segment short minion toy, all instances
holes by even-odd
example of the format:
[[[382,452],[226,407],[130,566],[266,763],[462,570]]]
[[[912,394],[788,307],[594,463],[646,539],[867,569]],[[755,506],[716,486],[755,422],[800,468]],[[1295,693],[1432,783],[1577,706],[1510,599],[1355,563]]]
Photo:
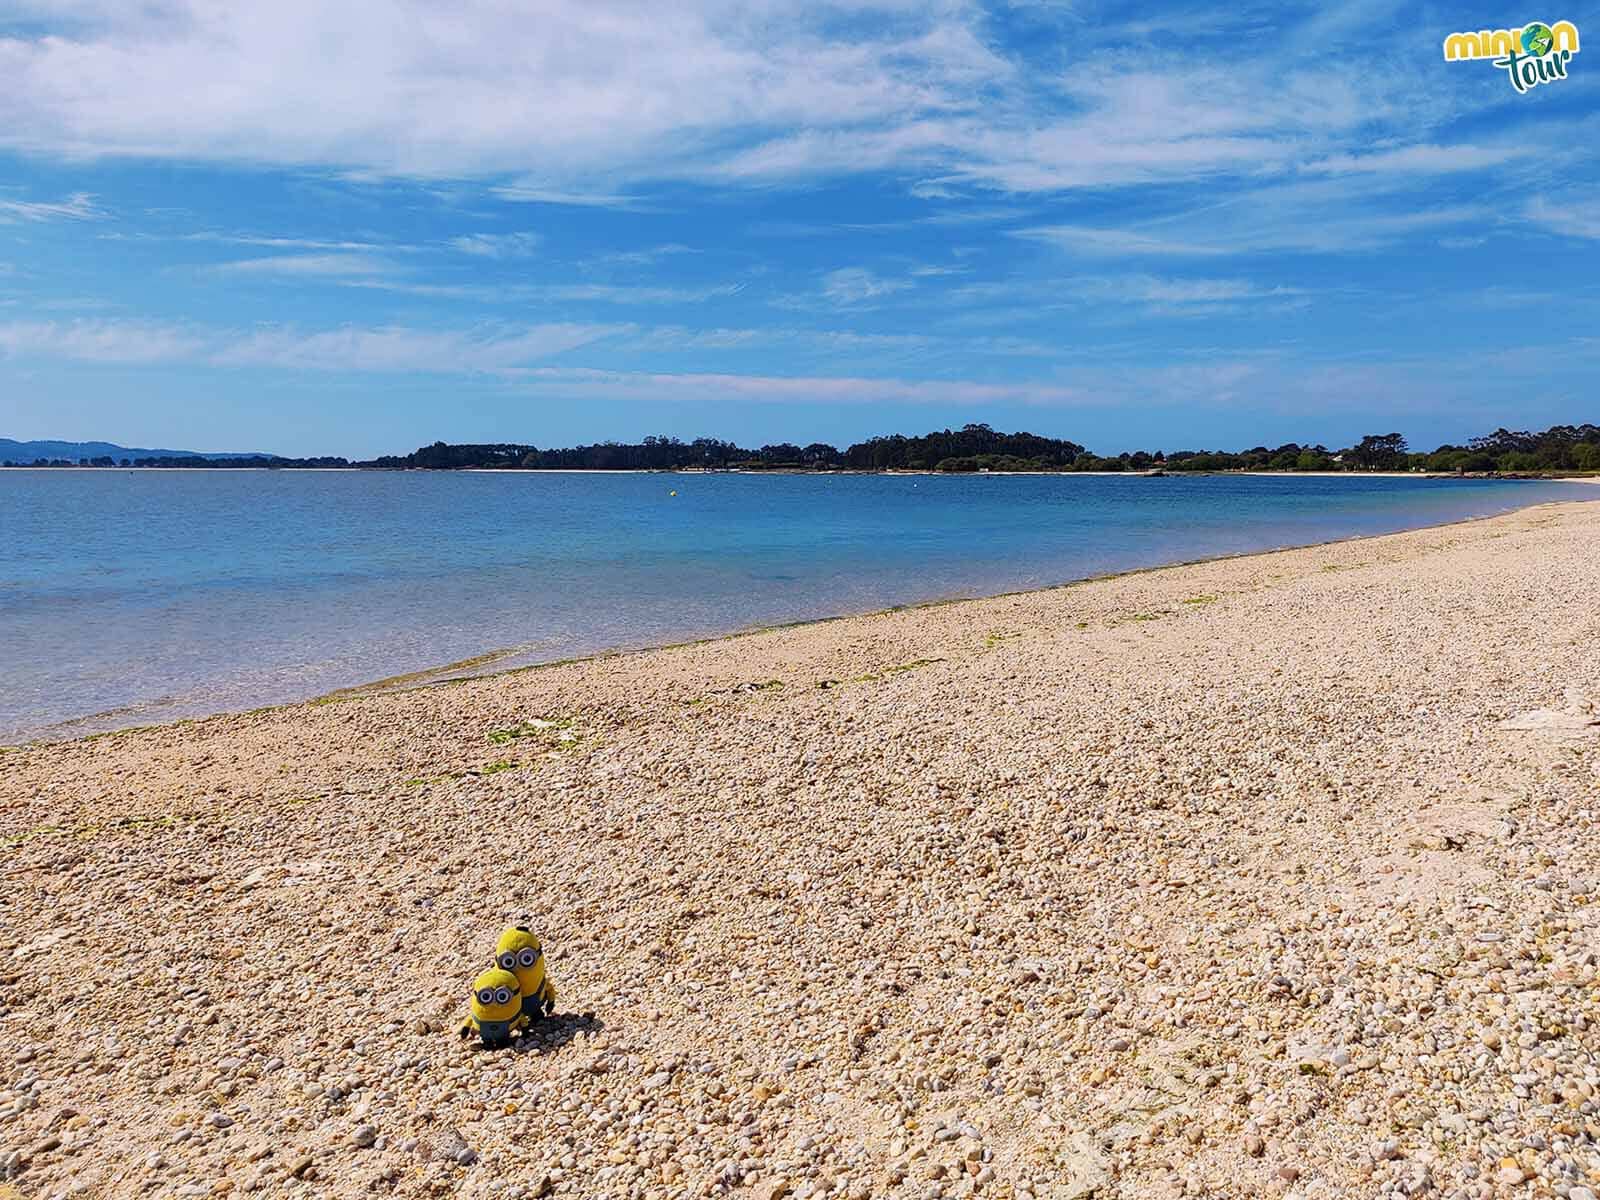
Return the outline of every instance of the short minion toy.
[[[521,1013],[530,1023],[555,1010],[556,991],[547,973],[540,939],[526,926],[506,928],[498,940],[494,957],[495,964],[500,970],[513,972],[521,991]]]
[[[498,1049],[509,1045],[512,1032],[526,1028],[528,1021],[522,1014],[522,1000],[516,976],[505,970],[494,968],[480,974],[475,980],[469,1003],[469,1016],[460,1028],[460,1036],[465,1038],[476,1032],[485,1048]]]

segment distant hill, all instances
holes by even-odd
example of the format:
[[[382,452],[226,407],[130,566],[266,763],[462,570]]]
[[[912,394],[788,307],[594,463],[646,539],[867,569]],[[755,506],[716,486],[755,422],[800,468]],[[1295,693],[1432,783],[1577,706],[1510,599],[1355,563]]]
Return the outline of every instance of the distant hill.
[[[123,459],[134,461],[161,458],[192,458],[225,459],[271,458],[276,456],[245,452],[208,453],[185,450],[158,449],[126,447],[106,442],[77,442],[46,440],[20,441],[0,437],[0,463],[30,463],[40,460],[66,460],[74,463],[79,460],[109,457],[119,462]]]

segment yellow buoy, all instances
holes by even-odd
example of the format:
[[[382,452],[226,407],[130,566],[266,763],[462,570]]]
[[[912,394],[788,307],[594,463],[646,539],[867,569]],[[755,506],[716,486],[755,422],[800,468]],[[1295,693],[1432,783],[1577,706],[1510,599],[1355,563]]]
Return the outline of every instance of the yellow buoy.
[[[669,496],[676,497],[678,493],[674,490],[669,490]]]

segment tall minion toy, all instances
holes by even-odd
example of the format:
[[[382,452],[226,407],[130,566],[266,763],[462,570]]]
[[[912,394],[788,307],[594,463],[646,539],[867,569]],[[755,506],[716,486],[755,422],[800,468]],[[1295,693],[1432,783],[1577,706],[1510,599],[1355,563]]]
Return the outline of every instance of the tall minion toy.
[[[513,973],[519,985],[521,996],[521,1014],[530,1023],[555,1009],[557,991],[547,973],[541,940],[525,925],[506,928],[498,940],[494,957],[495,965],[501,970]]]
[[[508,971],[494,968],[480,974],[474,981],[469,1004],[469,1016],[460,1029],[460,1036],[465,1038],[476,1032],[485,1047],[495,1049],[509,1046],[512,1032],[527,1028],[528,1020],[523,1014],[522,999],[516,976]]]

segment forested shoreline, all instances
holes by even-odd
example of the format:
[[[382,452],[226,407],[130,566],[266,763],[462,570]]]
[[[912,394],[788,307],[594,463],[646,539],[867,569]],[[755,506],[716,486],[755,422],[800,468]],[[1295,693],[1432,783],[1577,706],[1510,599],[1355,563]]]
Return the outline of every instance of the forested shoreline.
[[[1023,432],[1003,433],[981,423],[911,437],[897,434],[871,438],[841,450],[829,444],[772,443],[753,449],[715,438],[646,437],[641,443],[604,442],[565,448],[542,448],[529,444],[449,444],[441,441],[406,454],[358,461],[336,456],[293,458],[263,455],[216,457],[188,455],[5,461],[4,466],[308,469],[561,470],[932,471],[945,473],[998,472],[1209,472],[1224,471],[1351,472],[1396,471],[1527,474],[1600,471],[1600,425],[1558,425],[1540,432],[1499,430],[1461,445],[1445,444],[1429,452],[1414,451],[1400,433],[1372,434],[1346,449],[1290,442],[1273,448],[1262,445],[1243,450],[1137,450],[1104,457],[1075,442]]]

